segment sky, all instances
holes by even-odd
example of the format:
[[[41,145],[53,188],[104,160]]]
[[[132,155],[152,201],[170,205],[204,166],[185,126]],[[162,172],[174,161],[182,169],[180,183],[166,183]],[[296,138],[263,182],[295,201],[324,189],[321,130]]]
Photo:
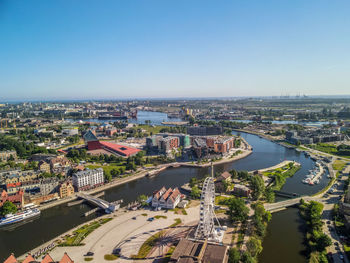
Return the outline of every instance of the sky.
[[[306,94],[311,95],[350,95],[350,1],[326,0],[240,0],[54,0],[0,0],[0,100],[75,99],[97,99],[203,97],[270,96]]]

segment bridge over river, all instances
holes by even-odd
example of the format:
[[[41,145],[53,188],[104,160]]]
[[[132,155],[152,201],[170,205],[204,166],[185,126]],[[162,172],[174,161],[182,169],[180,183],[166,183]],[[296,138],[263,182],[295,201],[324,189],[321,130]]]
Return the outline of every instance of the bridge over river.
[[[81,192],[77,194],[78,197],[85,200],[91,204],[98,207],[102,209],[107,213],[113,212],[119,208],[122,201],[110,202],[109,202],[98,197],[83,193],[84,192]]]
[[[322,200],[318,197],[304,196],[301,197],[299,197],[283,201],[272,203],[265,203],[264,206],[266,210],[271,212],[276,212],[280,210],[288,207],[293,206],[301,202],[299,201],[302,199],[307,202],[312,201],[316,201],[320,202]]]

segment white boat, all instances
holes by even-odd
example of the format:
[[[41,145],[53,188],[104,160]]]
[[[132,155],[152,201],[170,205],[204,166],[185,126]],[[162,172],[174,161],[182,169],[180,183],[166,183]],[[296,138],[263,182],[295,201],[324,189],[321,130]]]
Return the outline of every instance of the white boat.
[[[15,214],[8,214],[4,217],[0,219],[0,227],[3,226],[5,226],[16,223],[32,218],[39,216],[41,212],[40,211],[39,209],[35,208],[33,209],[29,209],[19,212]]]

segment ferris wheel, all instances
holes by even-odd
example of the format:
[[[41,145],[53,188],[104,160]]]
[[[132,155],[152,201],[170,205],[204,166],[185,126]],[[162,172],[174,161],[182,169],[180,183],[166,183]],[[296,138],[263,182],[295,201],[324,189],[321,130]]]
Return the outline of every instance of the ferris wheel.
[[[216,217],[214,210],[215,210],[215,194],[214,177],[207,177],[203,184],[200,202],[200,216],[199,223],[195,232],[195,239],[200,240],[218,241],[222,240],[221,234],[222,235],[220,223]],[[214,219],[217,223],[217,225],[214,224]]]

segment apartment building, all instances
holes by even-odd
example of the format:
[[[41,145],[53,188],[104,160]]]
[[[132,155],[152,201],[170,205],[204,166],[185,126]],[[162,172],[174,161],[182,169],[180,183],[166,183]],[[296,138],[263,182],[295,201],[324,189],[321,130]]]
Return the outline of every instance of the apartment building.
[[[74,188],[78,191],[86,190],[102,185],[104,182],[104,175],[103,170],[102,168],[99,168],[95,169],[89,169],[75,173],[72,178]]]

